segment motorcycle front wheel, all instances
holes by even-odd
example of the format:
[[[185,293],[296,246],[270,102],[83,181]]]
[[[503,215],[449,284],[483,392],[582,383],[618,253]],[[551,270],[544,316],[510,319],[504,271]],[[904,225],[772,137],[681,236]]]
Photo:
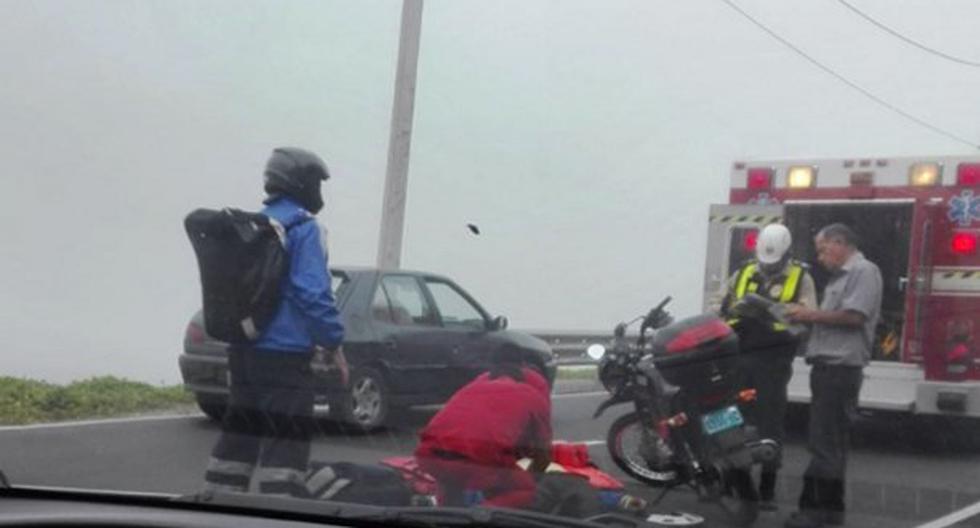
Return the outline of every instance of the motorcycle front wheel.
[[[644,425],[644,417],[634,412],[620,417],[610,426],[607,437],[607,448],[612,459],[618,467],[633,478],[653,487],[671,487],[680,483],[680,474],[675,464],[665,464],[657,458],[656,442],[659,436],[653,427]]]

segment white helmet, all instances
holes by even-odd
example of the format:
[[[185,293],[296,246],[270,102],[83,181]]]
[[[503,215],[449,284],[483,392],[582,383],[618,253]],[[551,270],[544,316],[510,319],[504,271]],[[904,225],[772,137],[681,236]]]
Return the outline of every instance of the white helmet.
[[[790,232],[787,227],[781,224],[771,224],[763,228],[758,237],[756,247],[756,258],[762,264],[775,264],[781,261],[791,247],[792,241],[792,237]]]

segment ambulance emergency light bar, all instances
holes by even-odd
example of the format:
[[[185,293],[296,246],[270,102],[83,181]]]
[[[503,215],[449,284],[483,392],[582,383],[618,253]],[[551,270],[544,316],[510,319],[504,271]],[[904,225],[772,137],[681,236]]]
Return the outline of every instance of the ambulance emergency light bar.
[[[815,186],[816,180],[816,172],[814,168],[810,166],[795,166],[790,168],[787,174],[787,183],[789,188],[797,189],[802,188],[810,188]]]
[[[980,163],[959,163],[957,170],[957,185],[964,186],[976,186],[980,185]]]
[[[935,162],[919,162],[911,165],[908,172],[907,185],[914,187],[934,187],[943,185],[943,165]],[[735,170],[746,169],[745,187],[750,190],[766,191],[776,187],[776,169],[772,167],[747,167],[742,162],[736,163]],[[785,186],[790,189],[808,189],[816,187],[817,179],[817,168],[810,165],[798,165],[787,168]],[[957,165],[955,185],[960,186],[980,187],[980,162],[964,162]],[[871,171],[865,170],[850,173],[848,182],[853,186],[869,186],[874,184],[875,174]],[[877,167],[885,167],[888,163],[884,160],[878,160]],[[861,167],[870,167],[870,160],[862,160]],[[854,161],[845,162],[845,168],[854,167]]]
[[[746,183],[748,189],[757,190],[767,190],[772,188],[772,186],[774,171],[772,168],[752,168],[748,170]]]
[[[941,183],[941,168],[939,164],[935,163],[917,163],[910,166],[909,177],[909,184],[913,186],[935,186]]]

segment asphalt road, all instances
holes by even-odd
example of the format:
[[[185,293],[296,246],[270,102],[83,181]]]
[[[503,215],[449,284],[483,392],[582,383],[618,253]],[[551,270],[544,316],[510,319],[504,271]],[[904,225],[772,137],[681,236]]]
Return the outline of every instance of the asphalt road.
[[[132,420],[20,428],[0,428],[0,467],[14,484],[24,484],[181,493],[192,493],[200,487],[203,469],[218,432],[217,425],[198,415],[175,417],[149,417]],[[913,527],[980,501],[980,432],[967,430],[931,432],[921,423],[907,424],[896,420],[879,418],[858,423],[849,469],[847,527]],[[415,433],[431,415],[433,411],[416,410],[401,414],[392,428],[372,435],[351,435],[325,423],[316,440],[312,457],[318,461],[342,460],[369,463],[392,454],[409,454],[415,445]],[[600,467],[629,482],[612,464],[602,443],[608,426],[626,407],[614,408],[598,421],[590,417],[604,395],[596,393],[557,394],[554,406],[554,423],[557,439],[591,442],[591,455]],[[793,428],[785,452],[785,465],[779,491],[779,513],[762,513],[756,527],[780,527],[792,509],[800,487],[800,476],[808,459],[805,450],[805,433],[799,428]],[[723,515],[711,504],[700,504],[690,492],[673,491],[656,508],[661,511],[679,510],[695,512],[708,518],[710,526],[726,526]],[[629,483],[633,492],[650,497],[653,492],[639,484]],[[974,518],[956,526],[980,526],[980,519]]]

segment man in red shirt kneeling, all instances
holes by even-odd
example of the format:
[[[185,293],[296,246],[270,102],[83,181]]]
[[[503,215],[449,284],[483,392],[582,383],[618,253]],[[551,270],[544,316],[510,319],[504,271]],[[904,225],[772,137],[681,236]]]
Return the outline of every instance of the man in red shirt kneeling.
[[[458,391],[420,433],[420,444],[415,452],[420,468],[434,476],[439,485],[439,505],[444,506],[461,506],[474,505],[519,508],[530,507],[535,498],[536,483],[533,473],[543,472],[550,462],[552,437],[550,388],[545,378],[534,369],[526,366],[521,351],[512,345],[505,345],[494,353],[492,369]],[[530,458],[533,462],[526,472],[515,465],[521,458]]]

